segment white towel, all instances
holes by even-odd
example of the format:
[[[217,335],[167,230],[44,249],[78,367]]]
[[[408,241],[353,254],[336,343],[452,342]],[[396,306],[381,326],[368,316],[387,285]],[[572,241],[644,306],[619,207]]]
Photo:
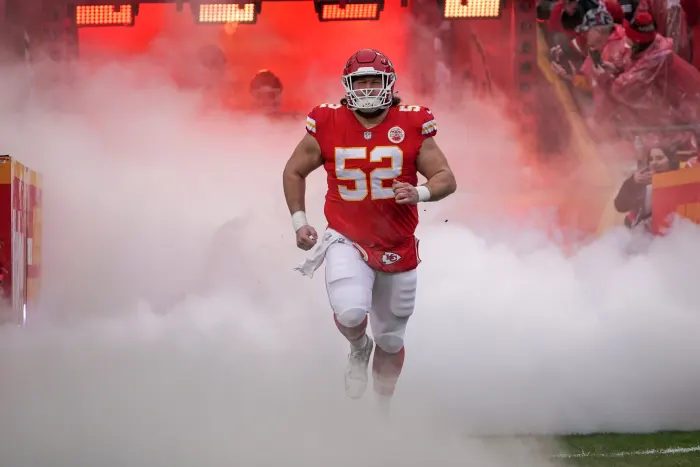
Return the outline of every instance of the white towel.
[[[294,268],[295,271],[299,271],[303,275],[312,278],[315,271],[323,264],[327,250],[332,244],[345,239],[346,238],[333,229],[327,229],[324,233],[322,241],[318,243],[312,252],[311,256]]]

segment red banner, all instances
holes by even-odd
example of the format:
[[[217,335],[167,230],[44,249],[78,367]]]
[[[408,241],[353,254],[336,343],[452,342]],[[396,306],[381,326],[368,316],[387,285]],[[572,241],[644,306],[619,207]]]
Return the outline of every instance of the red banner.
[[[700,167],[693,167],[654,175],[652,185],[652,230],[656,235],[664,234],[668,229],[676,216],[688,219],[700,225]]]
[[[10,322],[23,325],[26,321],[28,312],[33,310],[37,302],[40,286],[41,228],[41,180],[40,175],[8,156],[0,156],[0,279],[2,300],[0,306],[0,322]]]

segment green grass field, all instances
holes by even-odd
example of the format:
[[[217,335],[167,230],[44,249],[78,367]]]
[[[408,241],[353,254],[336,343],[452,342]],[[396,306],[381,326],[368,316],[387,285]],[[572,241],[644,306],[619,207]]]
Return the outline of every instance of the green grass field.
[[[661,433],[635,435],[631,434],[600,434],[562,437],[558,439],[564,454],[562,464],[566,466],[579,467],[700,467],[700,432],[659,432]]]

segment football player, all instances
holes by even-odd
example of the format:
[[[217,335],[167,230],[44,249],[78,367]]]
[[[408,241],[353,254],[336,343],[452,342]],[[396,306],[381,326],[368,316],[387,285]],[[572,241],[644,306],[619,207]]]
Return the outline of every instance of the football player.
[[[437,132],[436,119],[428,108],[415,105],[403,105],[395,93],[396,72],[388,57],[375,49],[362,49],[347,60],[342,75],[345,97],[337,104],[323,104],[312,109],[306,120],[306,133],[287,162],[283,175],[283,188],[296,236],[297,246],[305,251],[317,246],[310,257],[296,269],[309,276],[325,261],[325,277],[328,295],[337,328],[350,344],[349,362],[345,374],[346,396],[361,398],[368,385],[368,365],[374,350],[372,369],[374,391],[384,408],[393,394],[404,362],[404,337],[408,321],[414,310],[417,283],[418,241],[414,234],[418,223],[418,203],[439,201],[457,190],[455,177],[443,153],[434,139]],[[306,176],[321,166],[326,169],[328,186],[324,211],[328,225],[321,239],[307,220],[305,209]],[[418,186],[418,172],[428,181]],[[374,339],[366,334],[368,320]]]
[[[269,70],[265,69],[259,71],[254,77],[250,84],[250,92],[256,107],[265,114],[274,114],[279,112],[283,87],[281,80],[273,73]]]

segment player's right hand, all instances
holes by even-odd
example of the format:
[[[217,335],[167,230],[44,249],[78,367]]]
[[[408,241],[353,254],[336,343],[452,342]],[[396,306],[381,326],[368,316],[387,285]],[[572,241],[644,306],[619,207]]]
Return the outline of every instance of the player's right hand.
[[[307,251],[314,247],[316,244],[318,239],[318,235],[314,228],[309,225],[304,225],[297,230],[296,235],[296,240],[298,248]]]

